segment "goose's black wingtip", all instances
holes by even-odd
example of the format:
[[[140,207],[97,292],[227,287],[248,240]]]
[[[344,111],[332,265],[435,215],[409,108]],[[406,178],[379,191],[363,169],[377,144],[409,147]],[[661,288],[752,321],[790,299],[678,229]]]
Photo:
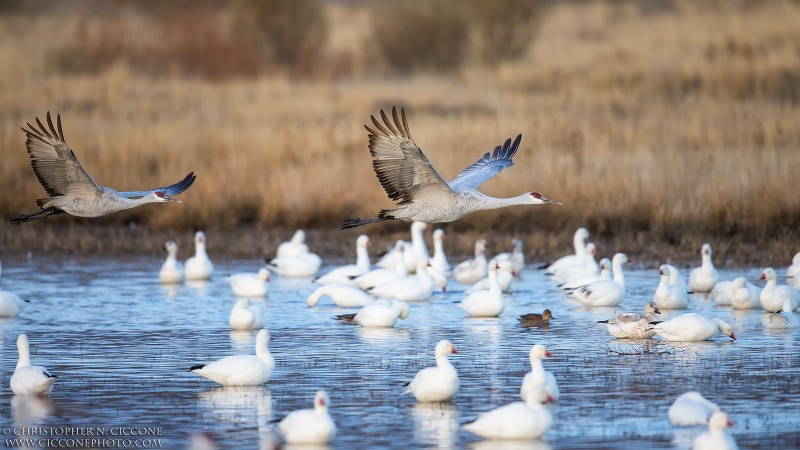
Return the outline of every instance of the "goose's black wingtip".
[[[195,370],[201,369],[205,367],[205,364],[198,364],[200,365],[196,365],[189,368],[188,371],[191,372]]]

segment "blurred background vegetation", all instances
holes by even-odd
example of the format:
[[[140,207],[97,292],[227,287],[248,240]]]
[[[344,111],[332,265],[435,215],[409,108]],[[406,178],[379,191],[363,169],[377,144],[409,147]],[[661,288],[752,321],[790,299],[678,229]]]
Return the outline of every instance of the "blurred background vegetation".
[[[380,108],[405,107],[415,140],[448,178],[508,137],[524,134],[515,166],[485,185],[487,195],[510,196],[534,189],[565,203],[563,208],[520,208],[475,214],[447,227],[455,230],[565,233],[567,244],[573,228],[586,225],[601,237],[643,232],[661,241],[678,242],[688,235],[740,236],[761,239],[793,233],[800,224],[800,7],[800,1],[691,0],[427,0],[194,0],[3,0],[0,5],[0,210],[3,220],[35,210],[34,199],[44,194],[29,166],[21,126],[48,111],[61,114],[67,141],[98,182],[124,191],[166,185],[195,170],[198,182],[182,196],[183,205],[153,205],[91,221],[61,216],[28,226],[136,223],[163,230],[258,227],[335,229],[345,217],[368,216],[390,204],[372,171],[363,126]],[[386,224],[375,230],[405,230],[405,224]],[[5,237],[15,231],[4,224]]]

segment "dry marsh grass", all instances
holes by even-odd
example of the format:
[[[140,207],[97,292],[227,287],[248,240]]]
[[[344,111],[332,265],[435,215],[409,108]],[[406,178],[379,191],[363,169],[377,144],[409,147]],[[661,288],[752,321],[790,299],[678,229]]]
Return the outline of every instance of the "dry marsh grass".
[[[373,72],[370,8],[326,3],[329,30],[325,43],[328,54],[348,55],[346,64],[336,59],[338,77],[297,78],[286,72],[208,80],[174,72],[144,74],[124,61],[91,73],[67,74],[52,69],[52,54],[75,40],[75,27],[86,27],[88,37],[112,20],[102,16],[50,15],[0,17],[0,183],[0,212],[5,220],[36,208],[33,199],[44,195],[29,167],[21,126],[48,111],[61,114],[67,141],[98,183],[126,191],[174,183],[191,170],[197,173],[197,183],[181,197],[182,205],[151,205],[90,222],[116,225],[135,222],[159,229],[263,227],[311,227],[333,229],[346,217],[373,215],[390,204],[372,171],[363,124],[382,107],[405,106],[414,138],[444,176],[450,177],[508,137],[524,134],[514,167],[482,186],[487,195],[510,196],[534,189],[566,206],[519,208],[474,214],[448,227],[457,231],[498,229],[508,232],[553,232],[560,237],[581,224],[610,239],[623,233],[645,233],[667,242],[682,242],[690,235],[738,236],[755,242],[794,236],[800,220],[800,88],[800,6],[795,2],[672,2],[669,10],[652,13],[639,2],[550,3],[537,24],[537,38],[521,60],[488,67],[471,63],[450,74],[387,78]],[[112,19],[134,29],[150,19],[128,12]],[[60,216],[33,227],[91,221]],[[380,228],[405,231],[404,223]]]

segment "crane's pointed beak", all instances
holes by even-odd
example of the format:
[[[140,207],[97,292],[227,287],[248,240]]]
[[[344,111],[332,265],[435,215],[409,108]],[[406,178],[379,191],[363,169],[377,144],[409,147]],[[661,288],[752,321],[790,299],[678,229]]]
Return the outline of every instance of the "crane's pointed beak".
[[[560,202],[556,200],[550,199],[543,196],[542,195],[541,200],[545,203],[549,203],[561,206],[563,206],[564,205]]]
[[[181,201],[170,197],[166,197],[165,195],[164,199],[167,201],[178,203],[182,203]]]

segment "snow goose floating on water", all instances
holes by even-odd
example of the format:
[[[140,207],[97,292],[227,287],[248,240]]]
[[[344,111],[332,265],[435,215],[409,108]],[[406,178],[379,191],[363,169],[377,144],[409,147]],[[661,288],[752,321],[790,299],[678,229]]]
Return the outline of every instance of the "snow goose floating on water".
[[[225,386],[254,386],[266,383],[270,378],[275,366],[275,361],[268,348],[269,334],[266,329],[261,329],[258,333],[256,339],[256,355],[238,355],[226,357],[208,364],[202,364],[191,367],[189,371],[215,382]]]
[[[528,327],[545,327],[549,326],[549,320],[553,318],[550,309],[545,309],[541,314],[535,313],[529,313],[518,317],[521,326]]]
[[[541,404],[545,401],[554,401],[551,397],[546,394],[541,386],[535,386],[531,391],[526,401],[522,402],[516,402],[502,406],[479,415],[477,419],[462,426],[465,430],[484,438],[491,439],[526,440],[536,439],[544,435],[549,429],[552,423],[552,416]]]
[[[530,396],[536,394],[536,388],[541,387],[548,396],[552,398],[552,401],[558,401],[560,394],[556,379],[552,373],[544,370],[541,358],[554,356],[547,350],[544,345],[536,344],[530,349],[529,356],[532,370],[524,376],[520,392],[521,398],[527,402]]]
[[[675,317],[667,321],[661,322],[653,322],[651,327],[664,341],[687,342],[692,342],[708,340],[718,332],[718,331],[736,340],[735,334],[729,324],[717,318],[710,319],[695,313],[687,313]]]
[[[264,327],[264,323],[263,312],[259,304],[253,305],[248,298],[241,298],[236,303],[232,309],[229,318],[229,324],[233,330],[249,330],[260,329]]]
[[[368,273],[370,269],[370,261],[368,252],[368,248],[372,245],[367,235],[360,235],[356,241],[357,262],[353,265],[347,265],[336,268],[326,274],[321,276],[314,280],[314,282],[325,285],[328,284],[337,284],[350,282],[352,277],[362,275]]]
[[[586,247],[586,252],[583,263],[569,266],[556,270],[552,277],[552,281],[559,285],[587,275],[595,275],[599,274],[600,270],[599,266],[595,258],[597,251],[594,243],[589,243]]]
[[[734,438],[725,432],[726,428],[734,425],[725,412],[720,410],[713,413],[708,420],[708,426],[709,430],[697,436],[693,444],[693,450],[738,450],[738,446]]]
[[[261,268],[257,273],[239,273],[231,275],[228,279],[231,289],[235,296],[240,297],[263,297],[267,295],[268,287],[267,283],[270,282],[270,275],[269,270],[265,268]]]
[[[689,286],[693,292],[700,293],[709,293],[713,287],[719,280],[719,276],[713,264],[712,257],[712,250],[710,244],[706,243],[702,247],[701,253],[702,261],[701,267],[696,268],[691,271],[689,277]]]
[[[762,324],[765,328],[776,329],[787,329],[800,327],[800,320],[795,316],[791,307],[791,303],[789,299],[784,300],[784,305],[782,311],[771,313],[765,313],[762,317]]]
[[[586,245],[585,241],[591,236],[586,228],[579,228],[574,234],[573,240],[574,250],[574,254],[569,255],[562,257],[545,267],[545,274],[550,275],[554,274],[556,270],[569,266],[583,263],[586,251]]]
[[[445,238],[445,232],[441,229],[437,229],[433,232],[434,254],[431,260],[432,267],[446,276],[448,276],[451,272],[451,268],[444,251],[443,246],[443,242]]]
[[[397,260],[401,259],[405,261],[408,272],[413,274],[416,269],[419,259],[431,259],[424,239],[424,232],[431,225],[421,222],[413,222],[411,226],[411,243],[405,242],[404,253],[401,255],[393,249],[382,256],[376,264],[378,267],[389,268],[395,268]]]
[[[168,241],[165,245],[165,249],[168,253],[168,257],[162,266],[159,275],[159,279],[162,284],[176,284],[181,283],[185,280],[185,276],[183,264],[177,260],[178,246],[174,241]]]
[[[0,290],[0,317],[17,317],[26,304],[30,300],[23,300],[16,294],[12,292]]]
[[[730,287],[731,295],[732,293],[731,306],[735,309],[756,309],[761,307],[760,300],[761,290],[762,289],[750,283],[743,277],[738,277],[731,282]]]
[[[654,301],[657,307],[661,309],[670,310],[686,309],[688,305],[689,299],[687,292],[678,285],[674,284],[670,284],[670,279],[673,275],[668,265],[661,265],[659,269],[660,281],[654,295]]]
[[[306,409],[294,411],[281,420],[278,426],[281,435],[288,444],[325,444],[331,441],[335,438],[337,430],[336,426],[328,411],[330,403],[329,399],[325,391],[320,390],[316,394],[314,400],[314,409]]]
[[[509,291],[512,282],[518,273],[514,268],[512,261],[507,260],[500,262],[495,260],[491,260],[489,266],[491,271],[492,262],[499,263],[499,268],[496,274],[497,282],[500,288],[501,292],[506,293]],[[490,281],[489,276],[478,281],[465,291],[465,293],[469,294],[483,290],[490,289]]]
[[[410,311],[409,305],[407,303],[394,300],[390,302],[385,300],[381,300],[372,304],[365,306],[356,314],[346,314],[337,316],[336,319],[342,322],[354,325],[360,325],[363,327],[393,327],[396,323],[398,319],[406,319]]]
[[[597,322],[606,324],[608,330],[611,335],[617,338],[624,339],[649,339],[656,333],[651,328],[650,323],[657,320],[654,314],[661,314],[655,302],[652,301],[645,304],[644,309],[644,314],[624,313],[616,315],[613,319]]]
[[[396,299],[401,301],[410,302],[415,302],[426,301],[431,297],[435,282],[426,269],[429,265],[428,260],[419,260],[415,275],[413,275],[374,287],[368,290],[367,293],[375,297]]]
[[[185,263],[185,278],[188,280],[207,280],[211,278],[214,271],[214,267],[206,252],[206,239],[205,235],[202,231],[198,231],[195,235],[194,241],[195,243],[195,255],[187,259]]]
[[[785,285],[777,285],[777,276],[775,272],[772,268],[768,268],[763,271],[760,280],[767,280],[766,286],[762,290],[760,296],[761,306],[768,312],[782,311],[784,301],[788,299],[791,303],[793,310],[797,309],[800,304],[800,292],[791,286]]]
[[[498,274],[501,270],[501,265],[492,260],[489,265],[489,290],[481,290],[473,292],[459,303],[459,307],[472,317],[496,317],[500,315],[504,309],[504,304],[502,292],[498,282]],[[509,261],[505,261],[503,272],[512,277],[513,267]]]
[[[408,273],[406,265],[402,258],[397,258],[395,268],[386,268],[380,267],[358,276],[352,277],[349,283],[363,290],[367,290],[373,287],[406,277]],[[404,245],[404,241],[398,240],[395,246],[395,250],[401,255],[405,252]]]
[[[436,367],[428,367],[418,372],[408,386],[408,390],[402,393],[401,396],[410,393],[420,402],[441,402],[448,401],[454,397],[459,388],[459,381],[457,373],[454,367],[448,359],[449,355],[459,353],[449,340],[440,340],[435,348]]]
[[[283,257],[300,256],[298,255],[310,253],[308,247],[305,243],[305,232],[302,230],[297,230],[294,234],[290,241],[281,243],[278,247],[276,253],[277,258]]]
[[[499,263],[505,261],[510,261],[513,265],[514,270],[518,275],[524,269],[525,261],[523,249],[523,241],[519,238],[512,238],[512,251],[498,254],[493,259]]]
[[[17,341],[17,345],[19,356],[18,362],[15,370],[10,379],[10,388],[15,394],[22,395],[34,394],[39,395],[48,395],[51,393],[56,376],[50,374],[48,370],[42,366],[31,366],[28,337],[24,334],[19,334]]]
[[[488,270],[488,263],[485,254],[487,248],[485,239],[480,239],[476,241],[474,249],[474,258],[461,262],[453,269],[452,274],[453,279],[462,284],[472,284],[487,276]]]
[[[789,280],[795,277],[800,271],[800,251],[793,256],[792,263],[787,269],[786,272],[787,283],[789,283]]]
[[[694,391],[690,391],[680,395],[673,403],[670,407],[668,413],[669,418],[673,425],[680,426],[685,426],[704,425],[708,423],[709,416],[720,408],[714,403],[709,401],[698,392]]]
[[[589,307],[596,306],[616,306],[622,301],[625,295],[625,281],[622,266],[625,262],[630,262],[626,255],[619,253],[612,258],[612,266],[614,275],[613,280],[600,280],[574,289],[568,292],[568,296]]]
[[[570,281],[568,281],[558,285],[558,288],[562,290],[567,291],[586,285],[599,280],[611,279],[611,271],[612,267],[611,260],[607,258],[602,258],[599,263],[599,267],[600,271],[599,274],[595,274],[585,275]]]
[[[308,306],[312,307],[316,305],[322,297],[327,296],[338,306],[343,307],[362,307],[371,304],[376,300],[373,297],[356,287],[343,284],[333,284],[319,287],[308,297],[307,302]]]
[[[320,267],[322,262],[320,257],[312,252],[295,256],[283,257],[274,258],[270,260],[265,259],[270,270],[275,273],[283,277],[298,277],[302,278],[315,276]]]

